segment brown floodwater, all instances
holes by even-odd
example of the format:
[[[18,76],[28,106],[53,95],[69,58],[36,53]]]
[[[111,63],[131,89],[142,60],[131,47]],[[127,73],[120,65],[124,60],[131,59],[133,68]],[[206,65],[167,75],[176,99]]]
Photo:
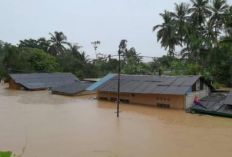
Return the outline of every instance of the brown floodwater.
[[[208,157],[232,157],[232,119],[219,117],[194,115],[192,114],[186,114],[183,110],[163,109],[154,107],[126,104],[122,104],[120,108],[122,111],[119,118],[116,118],[115,109],[116,111],[116,103],[103,101],[91,100],[92,96],[76,97],[69,97],[56,95],[52,95],[49,91],[34,91],[36,92],[8,90],[6,84],[0,84],[0,150],[11,150],[17,154],[21,154],[22,148],[26,146],[24,157],[123,157],[199,157],[203,156]]]

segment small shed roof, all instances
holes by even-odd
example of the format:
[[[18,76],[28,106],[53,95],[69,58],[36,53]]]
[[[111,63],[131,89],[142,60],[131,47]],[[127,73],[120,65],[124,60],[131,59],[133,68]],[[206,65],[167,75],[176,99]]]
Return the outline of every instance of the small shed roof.
[[[75,81],[79,81],[79,79],[74,75],[70,73],[33,73],[29,74],[10,74],[10,76],[16,83],[20,84],[26,88],[32,90],[44,89],[49,88],[56,86],[60,86],[60,85],[69,83]]]
[[[183,95],[187,93],[187,92],[197,80],[201,78],[201,76],[164,76],[158,77],[160,76],[129,75],[121,75],[120,83],[120,92],[125,93],[133,93],[154,94],[162,94],[179,95]],[[118,80],[117,75],[114,75],[113,77],[104,82],[99,86],[94,89],[94,90],[103,91],[116,92],[117,90],[117,86]]]
[[[94,83],[90,82],[87,82],[75,81],[70,83],[69,83],[59,86],[54,87],[51,89],[53,93],[56,92],[54,93],[65,95],[75,95],[84,90],[88,87]]]
[[[229,102],[225,101],[230,99],[227,98],[230,98],[231,94],[231,91],[229,94],[225,92],[215,92],[217,93],[212,93],[208,96],[202,99],[201,100],[202,105],[207,108],[203,108],[199,106],[194,105],[192,108],[194,111],[201,112],[209,114],[213,114],[217,115],[226,116],[232,117],[232,110],[231,101],[227,101]]]

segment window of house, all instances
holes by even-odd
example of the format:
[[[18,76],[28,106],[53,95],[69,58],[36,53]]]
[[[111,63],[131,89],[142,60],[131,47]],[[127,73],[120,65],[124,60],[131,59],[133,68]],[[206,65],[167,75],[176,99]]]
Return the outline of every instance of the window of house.
[[[157,103],[157,107],[166,108],[170,108],[170,104]]]
[[[100,100],[108,100],[108,98],[103,97],[99,97]]]
[[[121,102],[124,103],[129,103],[129,100],[124,99],[120,99]]]
[[[117,101],[117,98],[110,98],[110,101],[115,102]]]

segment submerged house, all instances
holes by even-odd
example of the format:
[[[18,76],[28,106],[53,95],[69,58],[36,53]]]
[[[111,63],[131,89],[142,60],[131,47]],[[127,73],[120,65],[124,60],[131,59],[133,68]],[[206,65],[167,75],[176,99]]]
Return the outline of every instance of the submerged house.
[[[36,90],[41,90],[51,88],[56,86],[60,86],[66,84],[76,81],[79,81],[79,79],[74,75],[70,73],[32,73],[28,74],[10,74],[9,87],[11,89],[17,89]]]
[[[191,108],[191,112],[192,111],[199,113],[215,115],[228,117],[232,117],[232,91],[231,89],[230,93],[222,92],[218,92],[212,93],[208,96],[202,99],[201,98],[201,102],[203,106],[204,107],[198,106],[194,106]]]
[[[175,77],[167,76],[163,77],[155,76],[149,76],[127,75],[121,75],[120,84],[120,101],[123,102],[141,104],[158,106],[159,107],[163,107],[183,109],[187,109],[192,107],[193,101],[195,96],[202,98],[208,96],[211,92],[211,86],[207,84],[201,76],[173,76]],[[110,76],[106,76],[103,81],[101,80],[95,84],[92,85],[92,90],[96,90],[98,99],[104,100],[115,101],[117,100],[118,78],[116,74],[111,74]]]
[[[78,81],[74,81],[74,82],[69,83],[58,86],[52,87],[51,89],[53,94],[56,94],[69,96],[84,95],[95,94],[97,93],[93,91],[86,91],[86,87],[87,88],[93,84],[93,82]]]

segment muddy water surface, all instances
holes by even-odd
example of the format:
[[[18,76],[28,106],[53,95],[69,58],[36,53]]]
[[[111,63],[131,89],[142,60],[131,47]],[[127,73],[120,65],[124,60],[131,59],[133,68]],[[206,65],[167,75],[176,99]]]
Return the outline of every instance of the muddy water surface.
[[[55,95],[51,95],[49,91],[28,92],[26,91],[15,91],[6,89],[7,85],[0,84],[0,150],[11,150],[17,154],[20,154],[23,147],[26,146],[24,157],[116,157],[194,157],[198,156],[213,157],[232,157],[232,119],[208,116],[203,116],[187,114],[181,110],[177,110],[161,109],[153,107],[123,104],[121,107],[122,112],[118,120],[115,113],[116,104],[108,102],[88,99],[91,97],[68,97]]]

